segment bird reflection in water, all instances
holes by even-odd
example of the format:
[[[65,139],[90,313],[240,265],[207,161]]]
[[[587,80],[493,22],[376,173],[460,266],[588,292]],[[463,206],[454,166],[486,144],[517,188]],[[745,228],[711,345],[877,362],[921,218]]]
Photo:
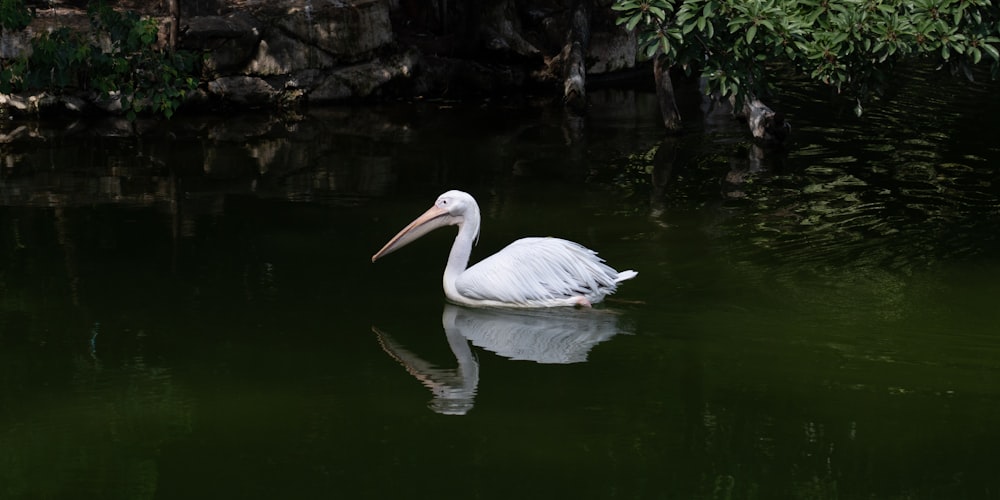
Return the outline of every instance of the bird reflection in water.
[[[372,330],[377,336],[382,349],[432,392],[433,398],[428,406],[437,413],[453,415],[465,415],[473,406],[480,375],[478,361],[468,343],[514,360],[524,360],[544,364],[566,364],[586,361],[588,354],[593,347],[620,332],[617,312],[601,309],[476,309],[447,304],[442,315],[442,325],[450,348],[459,363],[454,369],[437,367],[404,347],[387,333],[373,326]]]

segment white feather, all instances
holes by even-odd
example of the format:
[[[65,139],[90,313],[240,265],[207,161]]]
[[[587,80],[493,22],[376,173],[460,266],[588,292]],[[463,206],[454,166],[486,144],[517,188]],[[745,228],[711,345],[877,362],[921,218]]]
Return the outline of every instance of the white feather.
[[[633,271],[618,272],[603,262],[594,251],[573,242],[556,238],[523,238],[512,243],[497,253],[470,267],[457,278],[456,287],[460,294],[474,300],[495,301],[517,306],[573,305],[580,296],[592,303],[596,303],[615,291],[618,283],[635,275]]]
[[[467,269],[472,247],[479,234],[480,214],[478,205],[470,194],[459,191],[449,191],[438,198],[434,206],[401,231],[371,258],[373,262],[416,239],[433,229],[447,225],[457,225],[459,230],[449,256],[443,278],[444,293],[450,300],[463,305],[493,307],[544,307],[589,305],[600,301],[616,290],[618,283],[635,277],[637,273],[631,270],[619,272],[609,266],[593,251],[574,242],[556,238],[523,238],[512,243],[496,254]]]

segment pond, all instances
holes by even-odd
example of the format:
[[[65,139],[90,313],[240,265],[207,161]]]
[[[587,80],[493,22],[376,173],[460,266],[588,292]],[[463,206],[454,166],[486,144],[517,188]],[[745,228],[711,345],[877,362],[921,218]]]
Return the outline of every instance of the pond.
[[[1000,237],[1000,102],[996,83],[966,84],[915,71],[902,75],[899,88],[857,118],[806,86],[789,87],[775,106],[788,111],[794,138],[784,151],[760,151],[730,119],[708,114],[687,135],[664,139],[653,95],[612,89],[593,92],[587,117],[567,118],[559,108],[514,99],[462,104],[443,101],[313,110],[300,116],[178,117],[169,122],[140,122],[138,137],[113,121],[8,123],[0,187],[0,498],[332,498],[991,498],[1000,490]],[[447,304],[440,281],[453,230],[440,230],[372,265],[371,254],[452,187],[473,193],[483,209],[483,228],[473,262],[524,236],[560,236],[592,247],[613,266],[639,273],[596,308],[537,311],[476,310]]]

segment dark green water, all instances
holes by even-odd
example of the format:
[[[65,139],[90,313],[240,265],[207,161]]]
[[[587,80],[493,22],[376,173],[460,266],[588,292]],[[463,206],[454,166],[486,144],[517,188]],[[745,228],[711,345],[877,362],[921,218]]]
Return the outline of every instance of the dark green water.
[[[759,162],[738,125],[710,117],[703,132],[663,142],[651,96],[601,92],[581,128],[554,109],[488,104],[325,110],[291,123],[252,116],[217,122],[198,120],[153,124],[142,140],[94,132],[106,125],[33,124],[24,140],[3,146],[0,185],[0,498],[996,498],[1000,493],[1000,154],[997,85],[951,86],[926,77],[913,79],[859,120],[802,92],[785,94],[795,133],[787,152]],[[483,234],[472,259],[482,258],[522,235],[554,235],[576,240],[600,251],[612,265],[640,272],[597,310],[513,313],[447,307],[439,282],[452,232],[444,230],[373,265],[369,256],[450,187],[473,192],[484,210]]]

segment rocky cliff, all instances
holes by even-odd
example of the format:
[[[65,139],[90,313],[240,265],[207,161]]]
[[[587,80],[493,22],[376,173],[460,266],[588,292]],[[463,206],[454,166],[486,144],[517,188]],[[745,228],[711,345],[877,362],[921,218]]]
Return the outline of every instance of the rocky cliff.
[[[123,1],[117,7],[135,9],[160,21],[162,43],[167,44],[172,25],[176,23],[176,47],[205,54],[200,90],[190,96],[190,108],[202,103],[238,107],[281,107],[374,99],[431,97],[460,98],[522,92],[547,93],[556,98],[570,98],[566,74],[600,75],[626,70],[636,65],[635,42],[615,24],[609,0],[552,0],[535,2],[508,0],[202,0],[194,2],[179,0],[179,15],[171,16],[166,6]],[[50,1],[36,11],[36,19],[24,33],[5,33],[0,56],[9,58],[24,52],[32,35],[57,26],[75,26],[87,30],[86,14],[71,2]],[[81,109],[80,96],[33,95],[2,96],[0,103],[15,111],[38,111],[45,107]],[[582,92],[582,85],[572,91]]]

